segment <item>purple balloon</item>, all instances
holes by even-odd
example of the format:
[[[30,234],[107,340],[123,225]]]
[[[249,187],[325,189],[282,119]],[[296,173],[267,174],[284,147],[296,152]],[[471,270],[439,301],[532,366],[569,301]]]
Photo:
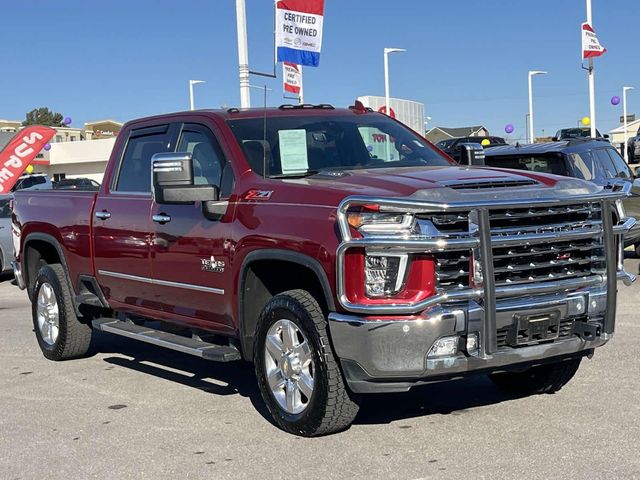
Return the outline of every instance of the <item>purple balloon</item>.
[[[514,132],[514,126],[511,124],[507,124],[504,129],[507,134],[510,134]]]
[[[68,126],[69,125],[72,123],[72,118],[70,117],[65,117],[63,123]]]
[[[611,99],[611,104],[615,106],[620,104],[621,100],[619,96],[613,96]]]
[[[45,152],[46,151],[49,151],[51,149],[51,145],[50,143],[46,143],[44,147]]]

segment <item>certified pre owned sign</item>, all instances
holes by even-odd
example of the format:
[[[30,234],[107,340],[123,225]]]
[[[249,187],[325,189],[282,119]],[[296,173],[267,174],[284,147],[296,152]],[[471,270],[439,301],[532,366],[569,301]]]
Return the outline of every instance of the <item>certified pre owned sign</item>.
[[[27,127],[17,133],[0,154],[0,193],[5,193],[11,190],[22,173],[50,139],[55,135],[56,131],[51,128],[37,125]]]

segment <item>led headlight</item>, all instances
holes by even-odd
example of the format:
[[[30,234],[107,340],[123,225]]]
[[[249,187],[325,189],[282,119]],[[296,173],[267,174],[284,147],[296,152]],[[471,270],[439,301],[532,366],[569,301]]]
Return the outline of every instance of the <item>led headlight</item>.
[[[403,285],[406,269],[408,255],[396,255],[376,254],[367,253],[365,257],[364,273],[365,279],[365,294],[369,297],[379,297],[395,295],[400,291]]]
[[[366,211],[364,212],[350,212],[347,218],[349,225],[363,233],[376,234],[410,233],[414,226],[414,216],[410,214],[398,213],[388,213],[373,211]]]

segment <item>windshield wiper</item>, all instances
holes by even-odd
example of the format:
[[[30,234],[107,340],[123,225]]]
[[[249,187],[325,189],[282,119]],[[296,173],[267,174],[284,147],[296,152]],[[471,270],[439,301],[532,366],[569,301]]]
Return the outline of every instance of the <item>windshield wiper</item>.
[[[319,173],[319,170],[306,170],[308,171],[301,172],[282,174],[269,175],[269,178],[275,179],[292,178],[303,178],[314,175]]]

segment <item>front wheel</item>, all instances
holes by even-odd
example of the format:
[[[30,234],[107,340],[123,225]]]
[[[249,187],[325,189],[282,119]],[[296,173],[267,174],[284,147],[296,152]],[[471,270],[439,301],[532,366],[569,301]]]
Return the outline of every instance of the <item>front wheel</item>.
[[[512,393],[527,395],[547,393],[551,394],[558,391],[571,380],[576,373],[582,359],[578,358],[538,366],[530,368],[522,372],[506,372],[491,374],[490,378],[497,386]]]
[[[266,305],[260,317],[255,343],[254,359],[256,375],[263,400],[277,425],[287,432],[307,437],[324,435],[344,430],[351,425],[359,409],[358,403],[347,390],[336,359],[332,352],[327,332],[327,321],[316,300],[305,290],[292,290],[275,296]]]

